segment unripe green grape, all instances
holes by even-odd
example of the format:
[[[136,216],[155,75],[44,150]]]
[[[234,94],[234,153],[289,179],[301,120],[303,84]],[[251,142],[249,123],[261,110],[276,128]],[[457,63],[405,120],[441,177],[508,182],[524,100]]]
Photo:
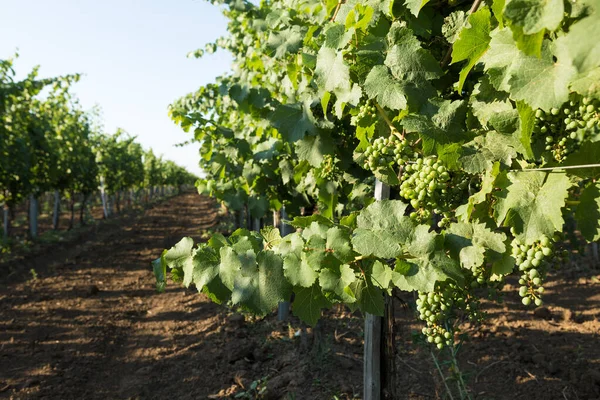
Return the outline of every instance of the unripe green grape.
[[[531,303],[531,299],[528,297],[523,297],[522,300],[522,304],[526,306],[529,306]]]
[[[529,272],[529,277],[532,279],[539,276],[539,271],[538,273],[537,269],[531,269]]]

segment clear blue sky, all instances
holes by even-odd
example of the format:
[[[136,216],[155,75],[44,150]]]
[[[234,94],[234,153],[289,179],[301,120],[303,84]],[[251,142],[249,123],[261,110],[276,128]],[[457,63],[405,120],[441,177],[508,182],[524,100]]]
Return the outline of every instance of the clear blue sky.
[[[155,152],[188,168],[191,172],[200,173],[198,165],[198,144],[177,149],[173,145],[191,138],[170,121],[166,107],[174,100],[209,82],[229,69],[232,57],[222,50],[198,60],[186,58],[188,52],[201,47],[226,33],[226,21],[218,8],[202,0],[0,0],[0,58],[8,58],[18,49],[20,56],[16,62],[16,69],[21,75],[27,72],[35,65],[41,65],[40,74],[45,77],[73,73],[83,73],[84,77],[75,87],[75,92],[84,108],[88,109],[97,104],[102,108],[105,131],[112,133],[119,127],[136,136],[145,148],[152,147]]]

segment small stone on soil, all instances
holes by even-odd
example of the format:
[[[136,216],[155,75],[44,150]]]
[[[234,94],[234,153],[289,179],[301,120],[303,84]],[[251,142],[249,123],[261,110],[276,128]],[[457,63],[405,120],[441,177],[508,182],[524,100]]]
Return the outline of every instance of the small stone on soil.
[[[538,318],[545,319],[552,319],[552,312],[546,307],[537,307],[533,312],[534,316]]]

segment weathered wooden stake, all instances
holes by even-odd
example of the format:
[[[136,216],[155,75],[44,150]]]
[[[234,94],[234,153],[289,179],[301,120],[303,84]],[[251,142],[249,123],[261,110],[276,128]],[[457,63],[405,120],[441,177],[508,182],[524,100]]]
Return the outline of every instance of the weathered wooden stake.
[[[10,214],[8,205],[5,204],[3,207],[3,241],[7,241],[8,239],[10,227]]]
[[[281,236],[285,236],[293,232],[292,226],[288,225],[285,221],[289,218],[286,212],[285,207],[282,207],[280,213],[279,219]],[[278,320],[281,321],[287,320],[289,317],[291,302],[289,301],[279,302],[278,309]],[[274,219],[274,223],[276,223],[275,218]]]
[[[382,380],[381,367],[382,332],[383,318],[367,313],[365,316],[364,339],[364,374],[363,378],[364,388],[364,393],[363,400],[382,400],[382,388],[381,384]],[[375,190],[375,200],[380,201],[389,198],[390,192],[390,187],[376,179]]]
[[[109,217],[109,211],[107,198],[104,185],[104,177],[100,176],[100,186],[101,198],[103,210],[104,217],[105,219]]]
[[[599,250],[598,247],[599,247],[597,242],[594,242],[590,243],[592,258],[595,264],[598,265],[600,262]]]
[[[54,192],[54,198],[53,219],[53,229],[57,231],[59,224],[60,204],[60,193],[57,189]]]
[[[36,238],[38,235],[38,200],[32,193],[30,196],[29,223],[29,232],[31,238]]]

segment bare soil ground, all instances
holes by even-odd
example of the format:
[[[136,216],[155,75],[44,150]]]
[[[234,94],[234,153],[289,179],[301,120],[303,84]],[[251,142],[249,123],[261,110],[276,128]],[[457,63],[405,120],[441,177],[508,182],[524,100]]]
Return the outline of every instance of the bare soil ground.
[[[191,192],[165,201],[141,213],[134,213],[98,224],[74,239],[8,265],[0,265],[0,269],[21,271],[0,277],[0,398],[23,399],[196,399],[218,398],[313,399],[359,399],[362,395],[362,316],[339,307],[326,312],[321,324],[312,330],[292,318],[287,322],[278,322],[274,314],[262,319],[239,315],[210,302],[204,295],[172,285],[162,294],[156,293],[150,262],[185,235],[199,239],[201,230],[211,228],[217,220],[216,204]],[[505,304],[486,303],[490,318],[481,326],[462,325],[471,338],[458,352],[461,375],[474,399],[600,399],[600,283],[597,270],[571,270],[555,275],[547,286],[546,307],[533,312],[519,305],[515,287],[507,287]],[[457,396],[456,371],[446,362],[447,355],[437,355],[439,372],[427,348],[412,344],[412,332],[419,328],[409,307],[396,307],[397,343],[397,399],[443,399]],[[267,387],[262,397],[256,397],[256,391]],[[33,279],[29,272],[33,267],[39,277]],[[411,304],[412,296],[405,294],[406,303]]]

